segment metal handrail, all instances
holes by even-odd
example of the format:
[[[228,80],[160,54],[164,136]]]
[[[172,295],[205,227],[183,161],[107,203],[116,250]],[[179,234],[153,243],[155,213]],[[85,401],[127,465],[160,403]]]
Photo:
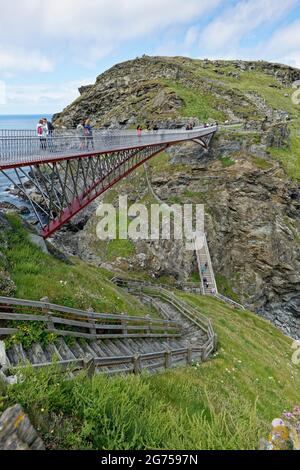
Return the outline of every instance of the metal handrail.
[[[0,129],[0,139],[5,137],[9,138],[16,137],[16,138],[23,137],[39,137],[36,130],[32,129],[31,130],[13,129]],[[92,131],[93,135],[105,135],[136,136],[138,131],[130,129],[103,129],[93,128]],[[146,129],[142,131],[142,134],[150,135],[169,134],[175,134],[180,132],[185,133],[188,131],[184,128],[178,128],[176,129],[170,129],[148,130]],[[73,128],[57,128],[49,134],[56,136],[64,135],[67,136],[77,136],[82,135],[81,131],[77,129]],[[194,132],[200,129],[205,129],[209,130],[214,127],[216,127],[214,124],[208,127],[198,126],[187,132]]]
[[[189,131],[179,130],[173,131],[145,132],[140,136],[131,131],[123,132],[94,132],[91,136],[75,133],[67,133],[39,136],[14,136],[0,135],[0,169],[26,165],[45,161],[49,162],[65,158],[76,158],[91,155],[110,153],[124,150],[164,144],[169,144],[191,140],[203,137],[212,134],[217,131],[217,126],[207,128],[199,128]]]
[[[215,279],[214,270],[212,264],[210,253],[208,246],[208,244],[206,234],[204,234],[204,247],[208,264],[210,270],[211,278],[212,276],[213,288],[215,289],[216,295],[218,292],[217,284]]]
[[[195,247],[197,249],[195,249],[197,260],[198,267],[200,279],[200,287],[203,295],[205,295],[205,293],[204,282],[202,273],[201,268],[201,263],[199,250]]]
[[[236,307],[242,310],[246,310],[246,308],[241,304],[219,293],[218,293],[213,297],[215,297],[227,303],[231,304]]]

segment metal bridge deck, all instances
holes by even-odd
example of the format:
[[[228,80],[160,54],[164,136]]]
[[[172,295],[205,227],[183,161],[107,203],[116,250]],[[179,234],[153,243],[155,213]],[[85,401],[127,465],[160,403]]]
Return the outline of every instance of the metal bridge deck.
[[[186,141],[197,140],[200,144],[202,137],[213,134],[217,129],[216,125],[208,128],[199,127],[190,131],[182,130],[150,131],[145,131],[140,137],[133,131],[114,132],[108,131],[94,131],[93,137],[88,137],[76,134],[76,131],[69,131],[62,133],[56,133],[52,136],[41,137],[37,136],[30,131],[0,131],[0,169],[4,169],[15,168],[70,159],[82,158],[86,156],[98,155],[114,153],[119,151],[136,149],[164,144],[172,145]]]
[[[98,197],[147,161],[171,146],[188,141],[192,141],[197,143],[207,150],[212,137],[218,129],[217,125],[209,127],[200,127],[190,130],[144,131],[140,137],[135,131],[101,131],[95,130],[92,137],[81,135],[73,130],[55,131],[53,135],[40,137],[33,131],[0,131],[0,172],[4,175],[15,185],[17,180],[17,186],[25,198],[29,201],[41,227],[41,235],[45,238],[50,236]],[[25,177],[30,183],[33,188],[29,191],[25,184]]]

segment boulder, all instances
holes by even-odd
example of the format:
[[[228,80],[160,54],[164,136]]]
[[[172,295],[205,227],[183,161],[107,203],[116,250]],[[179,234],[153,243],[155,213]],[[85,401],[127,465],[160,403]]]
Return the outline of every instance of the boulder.
[[[20,405],[15,405],[4,412],[0,418],[0,450],[46,450],[43,442],[38,435],[37,432],[31,424],[29,419]]]

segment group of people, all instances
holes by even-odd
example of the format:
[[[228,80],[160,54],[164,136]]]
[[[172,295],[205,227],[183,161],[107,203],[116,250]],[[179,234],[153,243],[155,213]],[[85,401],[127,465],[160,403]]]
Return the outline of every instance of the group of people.
[[[208,263],[206,262],[204,266],[201,267],[201,275],[203,279],[204,288],[209,289],[209,283],[207,277],[205,275],[209,267]],[[216,294],[216,292],[215,288],[212,288],[211,290],[211,294],[214,295]]]
[[[37,126],[37,136],[39,136],[41,149],[45,150],[49,146],[50,150],[52,147],[52,138],[54,130],[54,127],[52,123],[45,118],[41,118],[38,123]]]
[[[41,118],[37,125],[36,131],[40,141],[40,148],[43,150],[48,150],[53,151],[54,147],[53,136],[54,138],[54,131],[55,129],[52,123],[45,118]],[[79,140],[80,150],[87,150],[91,147],[93,150],[94,148],[93,130],[92,128],[90,119],[85,119],[87,120],[80,121],[76,129]]]
[[[87,150],[90,148],[94,149],[94,144],[93,129],[89,118],[79,122],[76,128],[77,135],[79,139],[80,150]],[[54,127],[52,123],[45,118],[39,120],[37,127],[37,135],[40,140],[40,146],[42,150],[48,149],[53,150],[53,139]],[[159,129],[156,123],[151,127],[149,123],[145,129],[149,132],[149,131],[158,132]],[[188,122],[186,126],[186,130],[193,130],[197,124],[195,122]],[[136,129],[138,138],[142,138],[143,127],[139,124]],[[205,124],[205,128],[209,126],[208,124]]]
[[[193,130],[196,125],[196,124],[194,121],[193,123],[191,122],[189,123],[187,123],[186,128],[186,130]]]
[[[209,288],[209,284],[207,278],[205,277],[203,277],[208,268],[208,263],[206,262],[204,266],[201,267],[201,272],[203,279],[204,286],[207,290]]]
[[[213,122],[209,123],[205,123],[204,125],[204,128],[210,128],[208,127],[218,126],[218,122],[212,123]]]
[[[90,119],[86,119],[79,122],[77,126],[77,133],[79,137],[80,147],[81,150],[87,150],[91,147],[93,149],[94,149],[94,145],[93,130]]]
[[[154,123],[153,127],[149,124],[147,124],[146,130],[147,132],[151,132],[152,131],[157,132],[159,129],[156,123],[155,125]],[[137,128],[136,127],[138,137],[141,137],[142,135],[143,127],[140,125],[138,125]]]

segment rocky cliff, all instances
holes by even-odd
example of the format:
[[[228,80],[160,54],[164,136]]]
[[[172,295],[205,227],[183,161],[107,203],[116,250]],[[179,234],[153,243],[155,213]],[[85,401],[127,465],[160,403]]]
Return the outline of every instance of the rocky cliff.
[[[81,90],[81,96],[63,112],[54,118],[57,125],[73,126],[83,117],[91,117],[95,127],[130,127],[138,124],[156,124],[161,127],[176,127],[191,119],[201,122],[213,119],[221,123],[227,121],[234,125],[221,128],[208,153],[193,143],[172,148],[167,155],[160,156],[150,164],[149,173],[152,187],[157,195],[166,202],[194,202],[206,204],[206,226],[213,262],[221,291],[227,291],[258,313],[266,317],[294,337],[300,337],[300,226],[299,211],[300,199],[299,180],[300,176],[299,107],[292,102],[293,81],[300,78],[300,71],[286,66],[261,62],[217,62],[193,60],[184,58],[154,58],[144,57],[114,67],[97,78],[96,84]],[[96,239],[94,205],[85,217],[86,226],[76,234],[65,231],[58,236],[59,243],[97,264],[110,264],[115,268],[136,271],[146,270],[151,276],[160,277],[165,275],[188,280],[195,270],[195,256],[178,243],[129,242],[125,247],[103,243]],[[103,198],[117,203],[117,190],[128,194],[133,201],[153,202],[143,171],[138,171]]]

